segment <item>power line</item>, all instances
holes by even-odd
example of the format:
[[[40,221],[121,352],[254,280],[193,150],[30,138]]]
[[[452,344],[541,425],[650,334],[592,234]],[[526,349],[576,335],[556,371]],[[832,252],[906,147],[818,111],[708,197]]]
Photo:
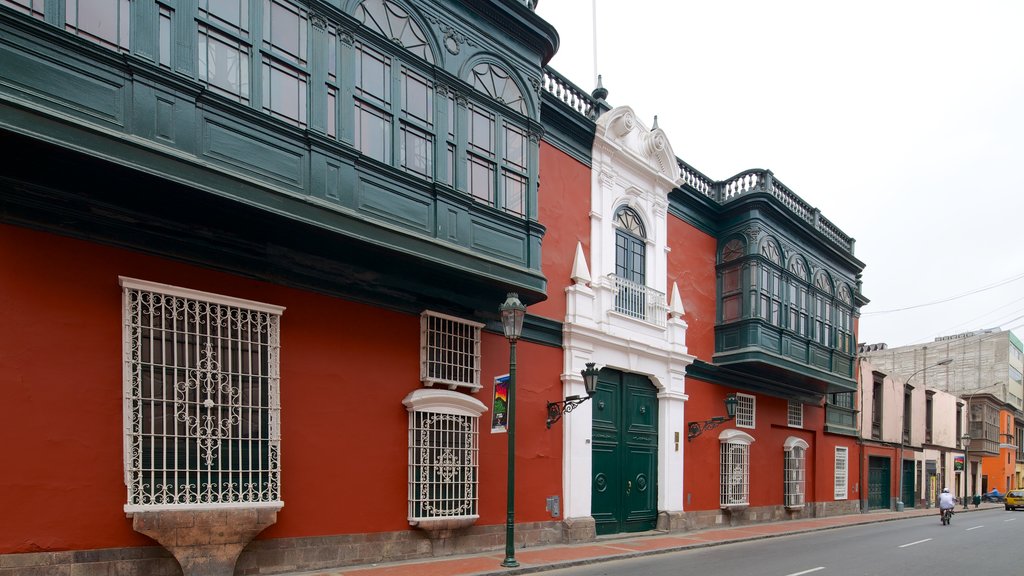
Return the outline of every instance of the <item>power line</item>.
[[[1024,272],[1015,276],[981,288],[976,289],[954,296],[935,301],[896,309],[862,312],[862,316],[899,312],[940,304],[948,302],[983,292],[1024,278]]]

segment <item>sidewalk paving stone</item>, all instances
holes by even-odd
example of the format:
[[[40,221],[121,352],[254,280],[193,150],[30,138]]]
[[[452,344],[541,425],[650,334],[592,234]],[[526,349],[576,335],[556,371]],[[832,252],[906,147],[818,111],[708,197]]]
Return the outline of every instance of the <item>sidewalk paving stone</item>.
[[[353,566],[335,569],[292,573],[279,576],[510,576],[533,573],[605,561],[698,548],[723,544],[804,533],[817,530],[919,517],[939,514],[936,508],[915,508],[897,512],[886,510],[810,519],[782,521],[729,527],[718,527],[673,534],[653,532],[602,537],[593,542],[516,549],[516,557],[521,566],[514,568],[500,567],[504,555],[503,551],[492,551],[475,554],[441,557],[375,565]],[[957,508],[957,513],[997,508],[1003,508],[1001,504],[988,503],[968,510]]]

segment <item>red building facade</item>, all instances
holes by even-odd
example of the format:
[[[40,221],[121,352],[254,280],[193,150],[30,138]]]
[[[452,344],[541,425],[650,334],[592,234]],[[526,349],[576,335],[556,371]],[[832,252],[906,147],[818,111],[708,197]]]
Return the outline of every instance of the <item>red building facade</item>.
[[[505,537],[509,450],[506,399],[496,391],[510,371],[510,343],[502,333],[497,307],[513,292],[528,308],[516,350],[515,547],[592,539],[600,534],[709,526],[857,511],[861,461],[854,453],[852,344],[862,298],[852,240],[764,170],[715,182],[675,157],[668,134],[639,120],[628,106],[611,107],[603,90],[588,95],[545,66],[557,46],[557,33],[522,1],[462,2],[348,0],[329,7],[275,0],[229,14],[204,7],[182,17],[155,3],[132,3],[135,45],[109,42],[65,23],[51,1],[41,11],[13,0],[0,3],[0,28],[18,42],[0,89],[0,137],[13,156],[0,175],[0,374],[0,431],[15,439],[0,486],[0,574],[46,574],[65,568],[197,575],[308,570],[497,548]],[[199,52],[227,58],[251,58],[252,80],[220,75]],[[282,82],[305,98],[293,109],[275,97]],[[591,398],[581,371],[593,363],[600,373]],[[292,25],[304,46],[273,35]],[[558,406],[574,396],[583,401],[563,415]]]

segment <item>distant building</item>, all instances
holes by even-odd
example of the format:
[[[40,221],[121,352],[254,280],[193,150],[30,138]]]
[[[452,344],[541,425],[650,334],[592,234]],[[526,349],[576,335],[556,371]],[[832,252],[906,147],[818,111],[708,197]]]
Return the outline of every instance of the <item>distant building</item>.
[[[987,491],[997,487],[1000,491],[1021,486],[1021,475],[1024,457],[1020,449],[1020,427],[1024,406],[1024,345],[1013,332],[996,329],[985,329],[938,337],[930,343],[890,348],[879,344],[859,346],[860,356],[885,373],[906,379],[914,375],[914,383],[950,393],[960,398],[965,407],[969,424],[966,431],[971,437],[969,454],[978,460],[983,469],[978,488]],[[948,364],[940,365],[944,360],[952,360]]]
[[[958,497],[971,493],[977,479],[972,476],[965,488],[963,476],[967,456],[961,441],[964,419],[963,404],[953,394],[925,386],[915,379],[902,378],[888,374],[862,356],[859,363],[859,427],[862,440],[860,447],[863,473],[862,482],[866,487],[863,506],[869,510],[898,508],[899,503],[908,508],[927,506],[935,502],[938,492],[944,487],[948,488]]]

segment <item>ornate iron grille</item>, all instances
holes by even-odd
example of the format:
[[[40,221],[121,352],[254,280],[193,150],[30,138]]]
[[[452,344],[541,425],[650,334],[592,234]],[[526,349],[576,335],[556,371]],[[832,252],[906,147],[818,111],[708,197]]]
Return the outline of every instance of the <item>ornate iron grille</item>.
[[[722,507],[732,506],[749,503],[748,497],[749,491],[749,446],[745,444],[722,442],[721,447],[721,468],[720,472],[721,480],[721,496],[720,503]]]
[[[127,510],[164,506],[263,503],[280,502],[279,370],[278,365],[280,308],[124,279],[126,478],[128,489]]]
[[[409,516],[410,522],[428,519],[477,516],[478,488],[478,417],[427,411],[414,411],[410,413],[409,470]]]
[[[805,450],[801,447],[795,446],[785,450],[785,492],[784,496],[785,502],[785,506],[791,508],[802,507],[804,504],[805,468]]]

